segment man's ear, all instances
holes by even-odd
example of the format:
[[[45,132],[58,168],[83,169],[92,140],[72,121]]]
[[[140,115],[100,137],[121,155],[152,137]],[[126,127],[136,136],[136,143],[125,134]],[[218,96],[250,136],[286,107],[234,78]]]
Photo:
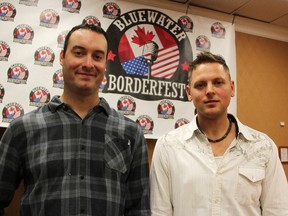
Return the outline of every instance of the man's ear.
[[[62,49],[60,53],[59,59],[61,67],[63,65],[64,55],[64,50]]]
[[[189,83],[186,87],[186,92],[188,100],[188,101],[192,101],[192,98],[190,92],[190,88]]]
[[[235,95],[235,86],[234,81],[231,81],[231,88],[232,90],[231,97],[234,97]]]

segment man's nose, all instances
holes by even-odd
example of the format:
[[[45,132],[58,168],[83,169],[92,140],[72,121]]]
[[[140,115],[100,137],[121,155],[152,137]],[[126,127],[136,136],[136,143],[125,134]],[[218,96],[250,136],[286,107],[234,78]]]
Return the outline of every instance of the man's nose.
[[[207,95],[211,95],[215,94],[215,92],[213,84],[209,83],[207,84],[206,93]]]
[[[90,70],[94,68],[94,62],[92,57],[88,56],[86,56],[84,60],[83,65],[84,67]]]

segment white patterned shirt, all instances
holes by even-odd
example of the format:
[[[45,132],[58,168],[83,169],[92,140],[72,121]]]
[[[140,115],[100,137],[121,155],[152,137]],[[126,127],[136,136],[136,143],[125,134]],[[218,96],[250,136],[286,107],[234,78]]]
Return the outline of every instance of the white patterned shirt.
[[[243,125],[237,118],[233,117],[237,123],[239,131],[237,137],[231,144],[223,156],[222,160],[217,164],[210,145],[206,137],[198,129],[195,118],[188,124],[182,126],[172,131],[158,139],[154,150],[150,174],[151,190],[151,200],[152,216],[247,216],[288,216],[288,186],[284,171],[278,156],[277,146],[267,135]]]

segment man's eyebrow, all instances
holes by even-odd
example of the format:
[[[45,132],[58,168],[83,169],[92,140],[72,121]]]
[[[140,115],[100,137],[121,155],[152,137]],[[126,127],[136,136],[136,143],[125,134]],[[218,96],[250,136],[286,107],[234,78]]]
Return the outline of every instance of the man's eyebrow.
[[[71,50],[73,51],[74,50],[78,49],[85,50],[85,48],[81,46],[78,45],[74,45],[76,46],[73,46]],[[95,50],[94,53],[100,53],[104,55],[105,55],[105,51],[103,50]]]
[[[105,55],[105,51],[101,50],[95,50],[95,53],[99,53]]]
[[[85,48],[81,46],[76,45],[72,47],[72,50],[79,49],[83,49],[84,51]]]

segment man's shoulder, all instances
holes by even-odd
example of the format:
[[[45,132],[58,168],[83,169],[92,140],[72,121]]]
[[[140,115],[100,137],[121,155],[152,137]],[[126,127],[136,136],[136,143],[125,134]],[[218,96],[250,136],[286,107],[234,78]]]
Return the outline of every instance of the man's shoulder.
[[[260,141],[267,140],[271,140],[271,138],[265,133],[261,131],[246,125],[240,124],[240,131],[238,132],[242,133],[242,134],[245,138],[249,140]]]
[[[250,156],[253,157],[257,155],[262,154],[261,158],[262,157],[266,158],[266,160],[268,160],[270,156],[271,151],[277,150],[275,142],[265,133],[253,128],[246,125],[241,125],[240,128],[241,126],[240,132],[241,148],[247,148]]]
[[[45,113],[49,112],[49,109],[47,104],[45,104],[40,107],[38,107],[33,110],[28,111],[28,112],[23,114],[23,115],[18,117],[13,120],[10,124],[16,124],[23,121],[30,121],[34,120],[36,116],[43,115]]]
[[[108,116],[110,119],[114,119],[116,121],[123,121],[129,123],[135,124],[136,122],[126,116],[118,111],[114,108],[110,106],[108,102],[103,98],[101,98],[101,100],[100,104],[105,111]]]
[[[159,143],[161,143],[166,146],[179,146],[179,143],[182,147],[182,144],[186,142],[187,137],[191,137],[192,135],[189,124],[186,124],[170,131],[163,135],[159,138]]]
[[[131,131],[131,129],[136,130],[140,129],[139,128],[139,127],[136,121],[135,121],[119,112],[115,109],[114,108],[110,108],[110,111],[108,119],[108,123],[110,123],[114,125],[118,125],[118,127],[121,127],[126,128],[128,127]]]

